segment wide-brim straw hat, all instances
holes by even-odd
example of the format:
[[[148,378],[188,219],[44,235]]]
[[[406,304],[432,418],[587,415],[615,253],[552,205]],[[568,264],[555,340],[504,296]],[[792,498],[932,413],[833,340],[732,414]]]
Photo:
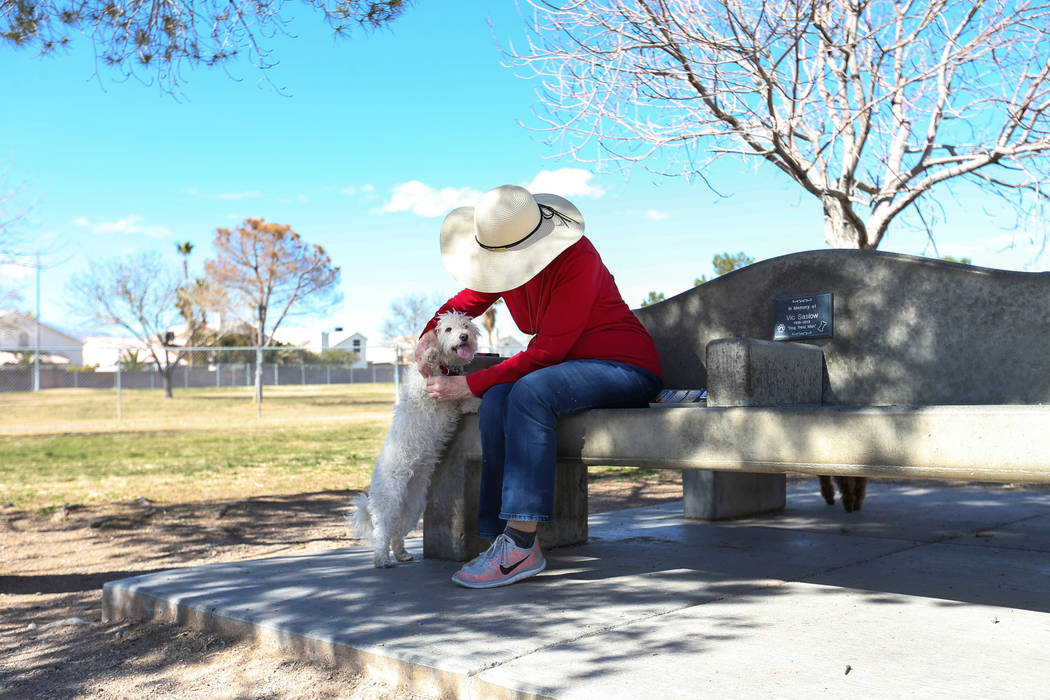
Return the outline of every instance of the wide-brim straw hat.
[[[581,238],[584,230],[584,220],[579,210],[565,198],[552,194],[532,194],[523,186],[505,185],[491,190],[483,195],[474,207],[461,207],[453,210],[442,223],[440,242],[443,262],[454,278],[466,287],[479,292],[500,293],[519,287],[534,277],[561,253]]]

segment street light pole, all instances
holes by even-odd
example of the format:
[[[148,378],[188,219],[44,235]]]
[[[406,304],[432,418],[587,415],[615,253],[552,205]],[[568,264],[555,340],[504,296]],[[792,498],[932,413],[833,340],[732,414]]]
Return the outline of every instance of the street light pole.
[[[36,293],[35,333],[34,372],[34,392],[40,392],[40,326],[41,304],[41,276],[40,253],[38,248],[36,255],[35,263]]]

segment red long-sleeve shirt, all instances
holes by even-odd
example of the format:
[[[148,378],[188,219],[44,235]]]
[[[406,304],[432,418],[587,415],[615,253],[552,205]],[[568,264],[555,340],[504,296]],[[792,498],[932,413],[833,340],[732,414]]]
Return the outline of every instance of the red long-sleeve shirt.
[[[478,371],[465,377],[474,396],[480,396],[493,385],[514,381],[535,370],[567,360],[596,359],[623,362],[644,368],[660,376],[661,370],[655,346],[650,336],[623,300],[612,276],[589,239],[582,237],[524,285],[503,293],[483,293],[465,289],[446,302],[424,329],[424,333],[437,326],[437,315],[455,309],[476,318],[501,296],[519,330],[534,336],[525,350],[490,368]]]

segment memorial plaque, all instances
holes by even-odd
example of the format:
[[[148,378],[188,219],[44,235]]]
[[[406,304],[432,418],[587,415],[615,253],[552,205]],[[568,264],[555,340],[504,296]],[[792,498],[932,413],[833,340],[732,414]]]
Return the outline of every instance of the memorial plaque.
[[[792,297],[776,298],[774,306],[774,340],[788,340],[833,337],[833,293],[822,293]]]

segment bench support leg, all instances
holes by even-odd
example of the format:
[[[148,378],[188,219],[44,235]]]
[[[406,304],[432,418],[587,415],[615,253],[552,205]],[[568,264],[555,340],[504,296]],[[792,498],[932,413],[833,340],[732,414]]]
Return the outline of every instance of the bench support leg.
[[[710,342],[706,348],[706,362],[709,397],[707,406],[757,406],[819,404],[821,400],[823,355],[818,346],[789,343],[777,343],[747,338],[726,338]],[[737,473],[689,470],[683,473],[684,507],[685,517],[708,520],[718,520],[782,510],[786,504],[786,475],[780,474]]]
[[[469,560],[485,549],[489,542],[476,537],[476,531],[481,467],[480,460],[480,440],[476,416],[466,416],[432,477],[424,516],[424,558],[458,561]],[[538,535],[541,546],[546,548],[581,543],[587,541],[587,470],[582,464],[559,463],[556,471],[554,522],[539,524]]]
[[[786,475],[780,474],[737,473],[702,470],[685,470],[683,474],[683,493],[684,517],[705,520],[720,520],[783,510],[786,504]]]

